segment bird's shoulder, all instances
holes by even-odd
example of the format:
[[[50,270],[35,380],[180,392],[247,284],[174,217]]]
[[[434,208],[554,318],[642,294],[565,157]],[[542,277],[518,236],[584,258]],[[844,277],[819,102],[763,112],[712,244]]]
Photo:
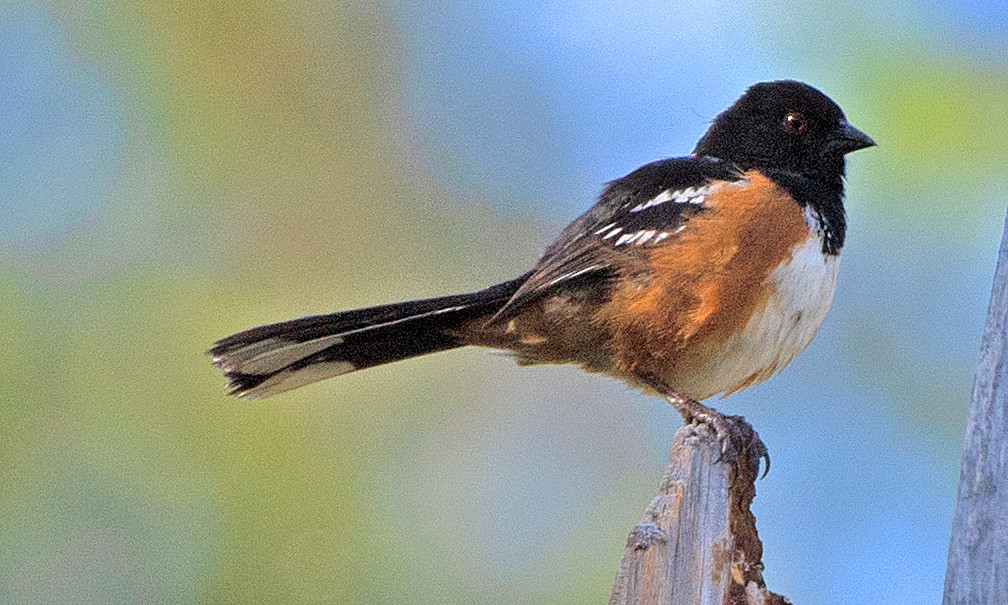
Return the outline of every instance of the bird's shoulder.
[[[660,160],[649,163],[620,178],[607,183],[591,208],[564,228],[557,238],[548,246],[525,282],[503,309],[501,315],[511,315],[524,305],[544,294],[589,279],[605,281],[614,275],[614,268],[629,257],[636,256],[647,250],[672,243],[686,226],[690,218],[704,212],[707,199],[718,187],[743,180],[742,172],[733,164],[709,157],[690,156]]]

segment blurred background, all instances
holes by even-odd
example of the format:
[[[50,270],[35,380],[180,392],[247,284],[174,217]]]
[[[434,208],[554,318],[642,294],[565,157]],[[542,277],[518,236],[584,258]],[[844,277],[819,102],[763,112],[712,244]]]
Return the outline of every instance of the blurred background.
[[[809,81],[833,97],[880,146],[850,156],[848,186],[849,234],[834,308],[811,348],[775,379],[716,405],[753,421],[775,463],[755,502],[770,587],[799,603],[919,603],[940,599],[968,397],[1008,195],[1004,142],[1008,137],[1008,3],[992,0],[705,3],[506,0],[494,3],[296,2],[12,2],[0,11],[0,603],[605,603],[624,541],[657,488],[678,417],[667,404],[570,367],[518,369],[505,355],[466,349],[351,375],[262,402],[232,401],[203,351],[217,338],[250,326],[307,314],[484,287],[523,272],[562,225],[589,206],[602,184],[656,158],[687,154],[712,118],[755,81],[786,77]]]

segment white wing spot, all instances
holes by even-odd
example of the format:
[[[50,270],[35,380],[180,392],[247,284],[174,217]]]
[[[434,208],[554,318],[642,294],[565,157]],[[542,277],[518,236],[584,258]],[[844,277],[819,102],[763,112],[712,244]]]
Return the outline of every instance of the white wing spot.
[[[678,192],[673,201],[677,204],[681,204],[685,203],[689,201],[690,197],[694,195],[695,191],[693,187],[690,187],[685,190]]]
[[[640,233],[640,237],[634,242],[638,245],[643,245],[649,240],[656,234],[656,230],[646,230],[641,232]]]
[[[608,239],[616,235],[622,231],[622,227],[617,227],[613,229],[601,239]]]
[[[701,205],[704,203],[706,195],[714,188],[711,184],[703,187],[691,187],[681,190],[667,190],[663,191],[653,198],[632,208],[630,212],[639,212],[669,201],[676,204],[684,204]]]
[[[618,238],[614,245],[618,246],[626,244],[631,244],[642,245],[650,241],[655,244],[670,235],[666,232],[659,233],[657,230],[651,230],[640,230],[635,232],[622,235]]]
[[[619,246],[627,243],[631,243],[640,233],[640,232],[629,234],[625,234],[620,236],[615,243],[615,246]]]
[[[656,196],[638,205],[631,209],[631,212],[639,212],[648,208],[659,205],[667,201],[670,201],[676,193],[670,190],[664,190]]]
[[[613,222],[601,228],[594,233],[598,235],[614,227],[617,223]]]
[[[582,269],[565,274],[551,281],[549,285],[553,285],[562,281],[568,280],[597,269],[599,268],[599,265],[592,265]],[[509,323],[513,324],[513,321]],[[509,330],[513,332],[513,329]]]
[[[619,246],[629,244],[643,245],[647,243],[656,244],[673,235],[680,233],[685,229],[685,225],[677,227],[672,233],[665,231],[659,231],[652,229],[638,231],[621,235],[614,243],[615,246]]]

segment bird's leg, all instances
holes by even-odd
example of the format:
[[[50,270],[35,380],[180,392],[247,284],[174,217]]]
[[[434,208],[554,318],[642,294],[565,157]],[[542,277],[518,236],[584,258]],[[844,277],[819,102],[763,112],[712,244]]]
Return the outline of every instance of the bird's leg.
[[[666,391],[666,396],[669,401],[682,416],[685,423],[696,422],[703,423],[713,428],[722,445],[721,454],[719,460],[736,461],[738,455],[745,455],[757,470],[761,459],[765,461],[764,478],[769,471],[770,459],[767,450],[758,434],[742,416],[726,415],[696,400],[674,392]]]

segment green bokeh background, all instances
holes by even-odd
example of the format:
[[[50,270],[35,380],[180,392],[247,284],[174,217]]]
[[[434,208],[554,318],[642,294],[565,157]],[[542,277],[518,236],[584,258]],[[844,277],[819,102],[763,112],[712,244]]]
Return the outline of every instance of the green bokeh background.
[[[363,373],[252,404],[224,398],[222,380],[201,353],[212,340],[248,326],[301,315],[481,287],[523,272],[560,226],[589,204],[593,189],[653,156],[634,152],[634,134],[611,135],[623,155],[558,168],[536,144],[582,130],[598,132],[634,103],[585,112],[560,102],[538,117],[550,86],[532,86],[527,110],[548,132],[513,131],[517,147],[492,167],[438,144],[458,127],[508,129],[508,118],[471,107],[450,127],[430,112],[440,84],[427,68],[439,57],[413,29],[451,8],[380,3],[90,2],[4,5],[0,10],[4,36],[37,31],[51,53],[34,62],[7,61],[5,116],[27,115],[17,100],[39,82],[56,82],[57,115],[89,116],[100,135],[72,139],[76,119],[38,134],[9,128],[0,236],[0,603],[604,603],[625,537],[654,492],[676,418],[666,407],[609,381],[562,368],[517,369],[505,356],[461,350]],[[911,5],[760,2],[729,17],[752,34],[743,66],[713,55],[706,80],[677,82],[711,90],[687,108],[666,104],[686,133],[664,142],[662,155],[684,154],[711,116],[756,79],[790,76],[815,82],[839,99],[854,122],[881,143],[853,161],[849,183],[851,235],[838,302],[817,344],[779,379],[723,405],[754,420],[775,455],[775,472],[761,485],[759,505],[771,587],[807,604],[860,588],[879,604],[937,600],[967,395],[1008,190],[1003,146],[1008,137],[1008,54],[971,30],[935,25]],[[529,202],[538,175],[491,181],[515,157],[534,163],[541,152],[548,180],[578,183],[577,199],[562,199],[553,190]],[[904,481],[930,512],[917,518],[899,508]],[[37,161],[58,148],[70,150],[65,161],[18,181]],[[512,68],[516,83],[538,78],[533,53]],[[926,558],[921,578],[906,573],[916,555],[884,549],[892,540]],[[818,524],[838,523],[835,540],[814,556]],[[549,7],[585,16],[614,9],[587,3]],[[534,40],[549,28],[517,18],[512,26]],[[675,61],[667,62],[666,87],[677,83]],[[892,539],[866,519],[900,528]],[[94,195],[74,194],[96,179]],[[473,72],[462,83],[497,76]],[[57,179],[71,163],[80,173]],[[867,586],[850,587],[872,569]]]

